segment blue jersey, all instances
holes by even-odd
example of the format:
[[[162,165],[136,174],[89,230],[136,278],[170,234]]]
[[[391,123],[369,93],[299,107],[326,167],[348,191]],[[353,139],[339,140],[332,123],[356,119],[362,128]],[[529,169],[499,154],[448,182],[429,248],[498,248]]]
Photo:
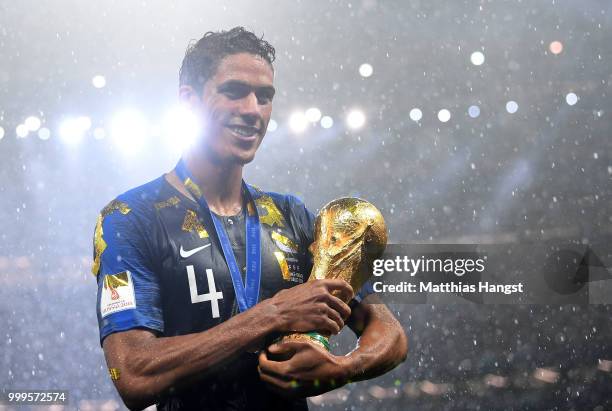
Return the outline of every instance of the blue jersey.
[[[231,276],[209,214],[201,211],[198,204],[181,193],[163,177],[120,195],[101,211],[95,230],[93,271],[98,283],[97,311],[101,342],[111,333],[138,328],[150,330],[159,336],[169,337],[204,331],[225,321],[238,312]],[[307,248],[313,241],[314,217],[296,197],[256,190],[253,197],[261,222],[261,283],[259,301],[269,298],[281,290],[306,281],[313,265]],[[191,388],[164,398],[157,407],[161,409],[268,409],[272,408],[301,409],[306,408],[305,400],[287,401],[266,390],[257,373],[257,355],[245,352],[213,376]],[[239,214],[231,217],[221,217],[240,267],[245,267],[245,215]]]

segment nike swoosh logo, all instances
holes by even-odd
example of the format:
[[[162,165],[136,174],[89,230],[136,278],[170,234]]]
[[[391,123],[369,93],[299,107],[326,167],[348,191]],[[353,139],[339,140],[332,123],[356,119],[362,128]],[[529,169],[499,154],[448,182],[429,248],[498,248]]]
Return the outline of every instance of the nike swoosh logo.
[[[211,245],[210,243],[203,246],[195,248],[191,250],[187,251],[184,250],[182,245],[181,244],[180,252],[180,256],[183,258],[187,258],[206,248],[210,246]]]

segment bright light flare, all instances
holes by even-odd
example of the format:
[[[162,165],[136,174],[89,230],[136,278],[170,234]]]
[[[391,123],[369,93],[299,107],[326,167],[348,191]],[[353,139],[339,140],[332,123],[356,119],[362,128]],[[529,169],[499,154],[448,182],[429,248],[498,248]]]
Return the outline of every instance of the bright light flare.
[[[16,131],[16,136],[19,138],[24,138],[28,135],[29,131],[25,124],[19,124],[16,128],[15,133]]]
[[[373,73],[373,66],[367,63],[362,63],[359,68],[359,72],[361,76],[366,78],[371,76]]]
[[[511,100],[506,103],[506,111],[511,114],[513,114],[517,112],[519,107],[517,102]]]
[[[0,140],[4,137],[5,133],[5,132],[4,128],[0,126]]]
[[[91,120],[85,116],[81,116],[77,118],[70,118],[65,120],[60,126],[59,131],[59,135],[62,140],[63,141],[68,144],[75,144],[79,143],[82,139],[87,130],[91,127]]]
[[[451,114],[449,110],[447,109],[441,109],[438,113],[438,118],[440,122],[445,123],[449,121],[451,117]]]
[[[66,119],[61,125],[59,130],[59,134],[62,141],[68,144],[76,144],[80,142],[87,131],[91,126],[91,120],[85,116],[79,117]]]
[[[89,117],[85,116],[81,116],[76,119],[76,121],[77,123],[82,130],[86,131],[90,129],[92,125],[91,119]]]
[[[320,124],[322,128],[327,129],[331,128],[333,126],[334,122],[332,117],[328,116],[323,116],[320,121]]]
[[[165,138],[169,143],[181,151],[186,148],[191,146],[202,132],[202,126],[197,116],[186,106],[180,105],[168,111],[163,121],[162,131]]]
[[[579,98],[578,97],[575,93],[571,92],[566,95],[566,103],[571,106],[575,105],[578,101]]]
[[[563,50],[563,43],[559,41],[552,41],[549,45],[549,49],[551,53],[556,55],[560,54]]]
[[[479,51],[476,51],[472,53],[470,57],[471,63],[476,66],[479,66],[483,64],[485,60],[485,57],[483,53]]]
[[[106,80],[104,76],[102,75],[95,75],[92,79],[92,84],[94,87],[99,89],[105,87],[106,83]]]
[[[38,117],[34,116],[29,116],[29,117],[25,119],[24,124],[28,130],[29,131],[34,132],[38,131],[41,126],[41,121]]]
[[[471,118],[475,118],[479,117],[480,113],[480,109],[479,106],[475,105],[473,105],[468,108],[468,114]]]
[[[365,125],[366,119],[365,115],[362,110],[354,109],[349,112],[347,116],[347,123],[348,127],[354,130],[359,129]]]
[[[415,122],[417,122],[421,120],[422,118],[422,111],[418,108],[414,108],[410,110],[409,115],[410,119]]]
[[[120,150],[126,154],[133,154],[139,151],[145,143],[147,128],[145,117],[139,111],[132,109],[126,109],[115,116],[112,121],[110,135],[115,146]]]
[[[296,133],[301,133],[307,128],[308,124],[308,120],[303,112],[299,111],[300,112],[295,112],[290,116],[289,121],[289,126],[292,131]]]
[[[94,129],[93,133],[94,139],[99,140],[101,140],[105,138],[106,136],[106,132],[104,128],[98,127]]]
[[[305,111],[305,116],[308,121],[314,123],[318,122],[321,118],[322,114],[320,110],[319,109],[315,107],[311,107]]]
[[[45,127],[38,129],[38,135],[41,140],[45,141],[49,139],[51,135],[51,133],[49,129]]]

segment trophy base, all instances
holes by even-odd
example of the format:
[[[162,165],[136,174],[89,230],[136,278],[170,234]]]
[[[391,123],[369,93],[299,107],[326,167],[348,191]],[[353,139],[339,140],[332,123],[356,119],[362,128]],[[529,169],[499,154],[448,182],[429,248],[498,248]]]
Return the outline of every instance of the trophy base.
[[[313,344],[322,348],[329,352],[330,350],[329,342],[329,338],[322,335],[316,332],[311,332],[307,333],[295,333],[287,335],[281,338],[281,342],[286,341],[294,340],[303,341]]]

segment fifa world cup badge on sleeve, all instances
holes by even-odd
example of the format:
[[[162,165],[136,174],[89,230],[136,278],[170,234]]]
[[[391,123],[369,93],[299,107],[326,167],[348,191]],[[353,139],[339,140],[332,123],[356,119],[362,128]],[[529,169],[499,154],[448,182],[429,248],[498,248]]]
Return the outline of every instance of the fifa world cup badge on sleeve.
[[[128,309],[136,308],[135,293],[130,271],[125,271],[117,274],[109,274],[104,277],[100,305],[101,316],[104,317],[110,314]]]

